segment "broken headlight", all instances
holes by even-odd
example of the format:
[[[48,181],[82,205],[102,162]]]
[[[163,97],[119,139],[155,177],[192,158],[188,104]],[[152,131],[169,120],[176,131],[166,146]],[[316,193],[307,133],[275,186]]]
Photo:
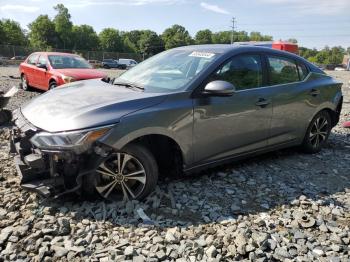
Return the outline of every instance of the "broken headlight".
[[[65,132],[57,133],[41,132],[35,135],[30,139],[33,144],[37,147],[43,149],[49,149],[53,150],[58,149],[73,149],[85,146],[90,145],[97,140],[106,134],[112,127],[111,126],[107,127],[104,127],[96,129],[83,130],[79,131]]]

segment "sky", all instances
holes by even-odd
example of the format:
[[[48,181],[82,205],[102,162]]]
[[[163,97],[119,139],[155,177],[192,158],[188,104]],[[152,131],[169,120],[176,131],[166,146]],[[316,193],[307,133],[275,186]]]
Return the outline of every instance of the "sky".
[[[119,0],[31,0],[24,1],[16,0],[0,0],[0,18],[9,18],[18,21],[24,28],[40,14],[48,14],[52,19],[56,13],[52,7],[58,3],[63,3],[69,10],[74,24],[89,24],[98,32],[107,27],[111,27],[124,31],[129,31],[135,29],[148,29],[153,30],[160,34],[168,27],[174,24],[179,24],[185,27],[193,37],[198,30],[209,28],[213,32],[231,29],[233,16],[235,20],[235,30],[240,31],[256,31],[273,36],[274,40],[283,40],[296,37],[300,46],[319,49],[325,46],[337,46],[350,47],[350,0],[216,0]]]

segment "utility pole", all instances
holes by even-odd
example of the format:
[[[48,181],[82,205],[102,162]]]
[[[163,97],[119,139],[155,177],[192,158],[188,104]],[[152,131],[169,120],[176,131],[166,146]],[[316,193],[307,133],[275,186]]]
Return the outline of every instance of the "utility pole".
[[[231,38],[231,44],[233,44],[234,33],[235,27],[235,17],[233,17],[232,20],[232,24],[231,29],[232,27]]]

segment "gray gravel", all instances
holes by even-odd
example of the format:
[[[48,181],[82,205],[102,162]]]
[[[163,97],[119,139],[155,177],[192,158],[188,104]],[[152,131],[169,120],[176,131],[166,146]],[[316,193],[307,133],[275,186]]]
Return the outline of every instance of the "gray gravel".
[[[22,190],[11,158],[8,154],[9,129],[5,127],[0,129],[0,226],[0,260],[35,261],[231,261],[235,260],[268,261],[350,261],[350,132],[339,125],[332,132],[328,145],[320,154],[306,155],[294,149],[283,150],[207,171],[198,175],[178,180],[162,181],[156,191],[143,202],[113,203],[98,200],[94,202],[66,199],[45,199]],[[350,90],[348,86],[350,72],[328,72],[344,82],[345,101],[341,121],[350,120]],[[0,72],[0,90],[6,90],[20,81],[8,76],[17,74],[17,69],[1,67]],[[39,93],[20,91],[7,107],[13,109]],[[112,74],[118,71],[107,71]]]

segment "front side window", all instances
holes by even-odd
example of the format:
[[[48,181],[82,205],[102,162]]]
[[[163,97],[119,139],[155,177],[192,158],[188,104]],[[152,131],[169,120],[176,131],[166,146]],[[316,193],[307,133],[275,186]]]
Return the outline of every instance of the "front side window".
[[[38,55],[37,54],[33,54],[28,58],[27,62],[28,64],[35,65],[37,61],[38,57]]]
[[[45,56],[43,55],[42,54],[39,58],[38,64],[43,65],[47,65],[47,60]]]
[[[74,68],[92,68],[91,66],[86,60],[79,56],[70,55],[64,56],[66,55],[49,55],[48,58],[52,67],[55,69]]]
[[[268,56],[269,68],[270,68],[269,73],[270,85],[275,85],[291,83],[299,81],[299,77],[296,63],[292,60],[287,58],[281,57]]]
[[[223,65],[213,76],[211,80],[221,80],[226,81],[231,83],[235,86],[236,90],[241,90],[260,87],[263,85],[263,81],[262,64],[260,55],[240,55],[234,57]]]

